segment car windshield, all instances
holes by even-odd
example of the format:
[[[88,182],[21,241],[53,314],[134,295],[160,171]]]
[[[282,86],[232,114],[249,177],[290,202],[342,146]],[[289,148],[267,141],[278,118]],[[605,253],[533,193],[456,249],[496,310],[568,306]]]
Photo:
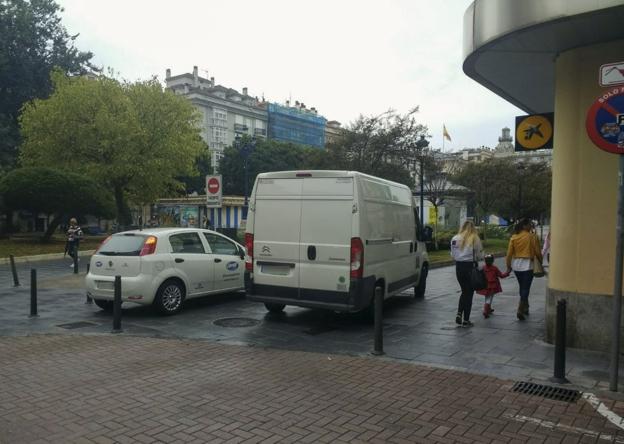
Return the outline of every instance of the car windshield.
[[[98,252],[98,254],[112,256],[139,256],[145,240],[146,236],[133,234],[125,234],[121,235],[114,235],[102,246]]]

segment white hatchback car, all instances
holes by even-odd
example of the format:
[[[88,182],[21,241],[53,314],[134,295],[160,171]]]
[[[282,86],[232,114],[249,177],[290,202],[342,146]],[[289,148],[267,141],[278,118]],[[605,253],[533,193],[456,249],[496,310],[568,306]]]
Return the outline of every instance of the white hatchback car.
[[[99,307],[105,310],[112,310],[114,295],[114,280],[116,275],[121,276],[121,289],[122,301],[148,305],[152,304],[163,314],[170,315],[178,312],[186,299],[207,295],[238,291],[244,288],[244,271],[245,251],[242,245],[212,230],[185,228],[159,228],[123,232],[111,235],[102,243],[90,260],[90,270],[85,279],[87,293]]]

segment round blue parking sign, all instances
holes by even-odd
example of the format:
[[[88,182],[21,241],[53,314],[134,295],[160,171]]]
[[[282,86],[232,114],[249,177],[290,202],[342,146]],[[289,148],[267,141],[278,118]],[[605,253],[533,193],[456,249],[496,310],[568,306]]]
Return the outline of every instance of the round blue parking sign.
[[[618,154],[624,154],[624,85],[605,91],[605,93],[595,101],[588,111],[586,121],[586,129],[589,137],[596,146],[605,151]]]

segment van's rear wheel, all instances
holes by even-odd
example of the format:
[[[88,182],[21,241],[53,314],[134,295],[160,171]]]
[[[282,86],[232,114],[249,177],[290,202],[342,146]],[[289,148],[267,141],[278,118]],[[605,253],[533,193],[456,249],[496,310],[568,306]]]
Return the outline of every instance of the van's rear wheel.
[[[424,297],[426,289],[426,282],[428,274],[428,268],[427,264],[423,264],[421,271],[419,282],[415,287],[414,285],[414,294],[415,298],[420,298]]]
[[[282,313],[285,307],[285,304],[270,303],[266,303],[264,304],[267,310],[272,313]]]
[[[98,299],[93,299],[94,303],[101,309],[107,312],[112,312],[113,310],[113,305],[114,305],[113,301]]]

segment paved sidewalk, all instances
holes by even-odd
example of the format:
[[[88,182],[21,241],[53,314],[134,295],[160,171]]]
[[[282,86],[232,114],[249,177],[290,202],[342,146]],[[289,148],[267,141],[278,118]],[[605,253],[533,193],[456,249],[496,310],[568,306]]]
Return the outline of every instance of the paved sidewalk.
[[[624,432],[609,422],[583,399],[573,404],[510,392],[511,382],[500,379],[379,359],[222,345],[214,342],[113,336],[83,336],[0,337],[1,374],[0,395],[0,443],[203,443],[348,442],[395,443],[571,443],[624,442]],[[607,400],[607,408],[622,410],[622,404]]]

